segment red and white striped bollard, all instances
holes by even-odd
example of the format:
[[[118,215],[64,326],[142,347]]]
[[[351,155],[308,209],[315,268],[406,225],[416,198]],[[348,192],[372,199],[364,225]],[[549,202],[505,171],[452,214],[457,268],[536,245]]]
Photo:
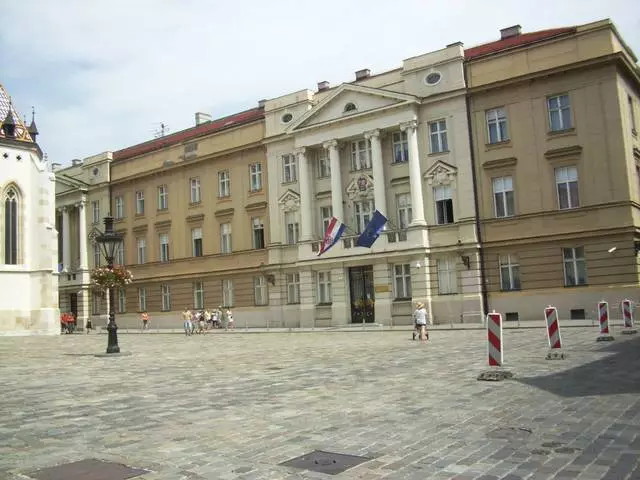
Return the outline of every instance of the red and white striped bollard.
[[[561,351],[562,347],[562,342],[559,325],[557,308],[549,305],[544,311],[547,329],[548,340],[550,349],[545,359],[562,359],[566,358],[565,354]]]
[[[634,306],[632,300],[626,299],[621,302],[621,307],[623,315],[624,323],[624,328],[622,331],[623,334],[635,334],[638,332],[634,328],[634,319],[633,310]]]
[[[596,341],[610,341],[614,339],[610,332],[609,325],[609,307],[608,302],[603,300],[598,303],[598,307],[599,329],[600,334]]]
[[[494,311],[486,316],[487,326],[488,362],[492,369],[484,372],[478,376],[478,380],[498,381],[513,377],[512,373],[504,370],[498,370],[493,367],[503,367],[503,342],[502,319],[502,315]]]

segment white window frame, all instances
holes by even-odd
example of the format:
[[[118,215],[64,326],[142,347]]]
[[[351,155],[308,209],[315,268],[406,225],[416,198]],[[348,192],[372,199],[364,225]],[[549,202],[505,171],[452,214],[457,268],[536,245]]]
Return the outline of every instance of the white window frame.
[[[332,217],[333,217],[332,206],[320,206],[321,232],[321,236],[324,237],[324,235],[327,230]]]
[[[332,294],[331,271],[318,271],[317,274],[317,304],[322,305],[327,305],[332,304]]]
[[[138,308],[140,312],[143,312],[147,310],[146,292],[146,288],[142,287],[137,289],[138,295]]]
[[[401,163],[405,163],[409,160],[408,137],[406,131],[392,132],[392,163],[396,164]],[[400,158],[398,160],[398,152]]]
[[[258,162],[254,163],[249,165],[250,180],[250,191],[253,192],[261,191],[263,189],[262,174],[262,164]]]
[[[121,241],[116,247],[114,258],[114,262],[116,265],[120,265],[124,266],[125,264],[125,257],[124,242]]]
[[[164,312],[171,311],[171,292],[170,285],[166,284],[161,284],[161,310]]]
[[[564,283],[566,287],[588,285],[588,279],[586,261],[584,247],[575,247],[571,248],[562,248],[564,279]],[[581,264],[584,274],[583,281],[580,283],[579,274],[579,268]],[[569,273],[572,273],[575,280],[575,284],[570,282]]]
[[[286,273],[287,297],[287,304],[300,304],[300,274],[296,272],[296,273]]]
[[[193,287],[193,305],[195,310],[200,310],[204,308],[204,282],[200,281],[195,281],[197,282],[193,282],[192,289]]]
[[[170,258],[169,255],[170,254],[169,249],[169,233],[160,233],[159,236],[159,245],[160,249],[159,254],[159,262],[168,262]]]
[[[230,197],[230,172],[227,170],[223,170],[218,172],[218,198],[225,198]]]
[[[492,178],[492,183],[494,206],[494,214],[496,218],[505,218],[515,216],[515,199],[513,185],[513,176],[504,176],[502,177],[496,177]],[[500,212],[500,207],[502,207],[502,212]]]
[[[234,288],[232,279],[222,279],[222,295],[223,307],[233,307],[234,298]]]
[[[191,177],[189,183],[190,181],[190,204],[197,204],[201,202],[201,186],[199,177]]]
[[[191,228],[191,234],[192,256],[195,257],[200,257],[204,255],[203,246],[203,238],[202,227]],[[198,239],[199,241],[199,253],[198,250]]]
[[[144,215],[145,213],[145,206],[144,191],[137,191],[135,192],[136,202],[136,215]]]
[[[412,212],[411,193],[401,193],[396,195],[397,217],[399,229],[406,229],[411,224],[412,220]]]
[[[158,199],[158,210],[167,210],[168,208],[168,188],[166,184],[162,184],[164,185],[160,185],[157,187]]]
[[[367,139],[363,139],[359,140],[351,141],[351,150],[352,170],[355,171],[370,169],[372,168],[371,141]]]
[[[573,128],[573,123],[570,94],[566,93],[564,94],[559,94],[547,97],[547,105],[549,126],[549,130],[553,132],[558,132],[571,129]],[[553,122],[554,114],[557,115],[558,121],[558,127],[554,128]],[[564,113],[568,112],[568,117],[565,118]],[[562,104],[564,99],[566,99],[566,105]]]
[[[297,160],[295,154],[286,154],[282,156],[282,173],[283,177],[282,184],[293,183],[297,181]]]
[[[411,299],[412,297],[411,270],[410,263],[405,264],[396,264],[392,266],[394,299],[398,300]]]
[[[438,291],[439,295],[449,295],[458,293],[458,287],[457,270],[456,259],[452,257],[445,258],[437,259],[437,269]]]
[[[100,202],[97,200],[95,200],[91,202],[92,212],[92,223],[95,224],[99,224],[100,222]]]
[[[331,167],[329,153],[327,149],[322,148],[318,151],[317,158],[317,178],[329,178],[331,175]]]
[[[509,137],[506,110],[504,107],[498,107],[496,108],[490,109],[485,112],[487,132],[487,140],[488,144],[494,144],[509,141]],[[494,134],[492,137],[492,126]]]
[[[264,306],[268,305],[268,290],[266,277],[263,275],[259,275],[254,277],[254,304],[257,306]]]
[[[100,244],[96,243],[93,244],[93,255],[94,267],[98,267],[101,265],[102,261],[102,254]]]
[[[220,223],[220,252],[224,254],[228,254],[232,253],[232,226],[230,222]]]
[[[373,200],[364,200],[362,201],[357,201],[353,202],[354,218],[356,226],[356,233],[360,234],[363,232],[367,225],[371,220],[375,211],[375,206]]]
[[[446,225],[455,223],[455,216],[453,200],[453,188],[449,185],[441,185],[433,188],[436,222],[437,225]],[[450,213],[446,203],[450,201],[451,209]],[[449,213],[451,214],[452,218],[448,218]],[[438,215],[440,211],[442,211],[442,215]]]
[[[119,195],[114,198],[115,220],[119,220],[124,218],[124,197],[121,195]]]
[[[449,151],[446,119],[441,119],[428,123],[430,152],[431,153],[443,153]]]
[[[126,293],[125,288],[121,287],[117,289],[118,295],[117,313],[121,314],[126,313]]]
[[[138,264],[142,264],[146,263],[146,238],[144,237],[139,237],[136,239],[137,257],[137,262]]]
[[[265,235],[264,222],[261,217],[252,217],[251,221],[252,237],[252,247],[255,249],[262,249],[266,248],[266,240]],[[258,232],[261,232],[261,237],[258,237]],[[261,238],[260,242],[257,241]]]
[[[299,239],[299,223],[297,217],[296,212],[286,212],[284,216],[285,218],[285,237],[288,245],[294,245],[298,243]]]
[[[557,204],[560,210],[579,208],[580,206],[579,171],[578,173],[577,166],[566,166],[564,167],[559,167],[554,169],[554,175],[556,184]],[[563,205],[561,198],[561,190],[564,188],[566,192],[566,204]],[[572,200],[571,189],[573,184],[575,187],[576,198]]]
[[[514,255],[508,254],[499,256],[500,289],[503,291],[517,291],[521,290],[521,286],[520,267],[517,259]]]

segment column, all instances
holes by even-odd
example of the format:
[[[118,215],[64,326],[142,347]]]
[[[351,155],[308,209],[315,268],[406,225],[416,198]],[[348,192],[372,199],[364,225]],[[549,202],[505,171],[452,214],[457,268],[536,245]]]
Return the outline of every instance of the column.
[[[406,131],[407,135],[409,154],[410,183],[412,206],[412,219],[411,226],[426,225],[424,213],[424,205],[422,187],[422,179],[417,137],[417,121],[412,121],[400,125],[402,131]]]
[[[387,218],[386,186],[384,176],[384,170],[380,135],[380,131],[377,129],[369,132],[365,132],[364,137],[371,141],[372,166],[372,170],[374,181],[374,196],[375,208]]]
[[[336,140],[331,140],[323,144],[324,148],[328,149],[330,162],[331,174],[331,195],[333,216],[337,218],[340,221],[346,224],[344,217],[343,208],[342,183],[341,177],[340,160],[338,148],[338,144]]]
[[[300,211],[301,221],[301,241],[308,241],[312,240],[312,225],[313,213],[311,208],[312,202],[308,160],[306,153],[305,148],[300,148],[295,151],[297,157],[299,168]]]
[[[87,270],[88,268],[87,234],[86,221],[86,211],[85,207],[86,203],[83,199],[77,206],[77,208],[79,219],[79,254],[80,258],[79,267],[80,270]]]
[[[69,207],[66,206],[62,207],[63,219],[62,225],[63,245],[63,271],[68,273],[70,265],[70,238],[69,234],[70,230],[69,211]]]

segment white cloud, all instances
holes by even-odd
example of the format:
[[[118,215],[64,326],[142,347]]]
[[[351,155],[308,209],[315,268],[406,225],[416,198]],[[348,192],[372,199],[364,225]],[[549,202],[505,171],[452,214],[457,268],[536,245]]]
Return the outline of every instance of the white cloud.
[[[53,160],[64,162],[106,150],[114,150],[151,138],[154,125],[163,121],[174,131],[191,126],[194,111],[204,110],[217,117],[257,105],[258,100],[305,88],[314,88],[317,81],[328,80],[335,84],[353,79],[353,71],[367,67],[376,72],[399,66],[402,59],[462,41],[468,46],[496,39],[499,29],[519,22],[525,31],[582,23],[612,16],[629,45],[640,54],[640,22],[635,1],[548,1],[529,2],[456,0],[447,2],[356,0],[296,1],[292,0],[217,2],[206,0],[86,0],[56,1],[24,0],[3,5],[1,80],[13,95],[17,105],[26,114],[31,104],[37,105],[41,144]]]

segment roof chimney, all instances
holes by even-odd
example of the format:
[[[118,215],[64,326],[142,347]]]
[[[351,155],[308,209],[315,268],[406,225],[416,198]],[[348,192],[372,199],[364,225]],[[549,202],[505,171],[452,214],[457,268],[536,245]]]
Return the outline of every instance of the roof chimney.
[[[211,121],[212,119],[211,115],[201,112],[196,112],[195,115],[195,125],[197,126],[203,123],[205,123]]]
[[[500,30],[501,36],[501,40],[502,40],[513,37],[518,36],[521,34],[521,28],[523,28],[519,25],[513,25],[515,26],[508,27]]]
[[[81,159],[72,159],[72,166],[78,166],[83,164],[81,163],[83,163]]]
[[[262,99],[258,101],[258,107],[260,108],[264,108],[266,104],[267,100],[268,99]]]
[[[51,168],[53,172],[60,170],[61,164],[59,163],[51,163]]]
[[[370,69],[362,69],[360,70],[355,72],[356,77],[356,81],[365,79],[369,77],[370,77]]]
[[[456,46],[460,46],[462,47],[464,45],[463,42],[459,41],[452,43],[446,45],[446,48],[448,48]]]
[[[330,83],[327,81],[322,81],[317,83],[317,91],[319,92],[327,90],[330,88]]]

